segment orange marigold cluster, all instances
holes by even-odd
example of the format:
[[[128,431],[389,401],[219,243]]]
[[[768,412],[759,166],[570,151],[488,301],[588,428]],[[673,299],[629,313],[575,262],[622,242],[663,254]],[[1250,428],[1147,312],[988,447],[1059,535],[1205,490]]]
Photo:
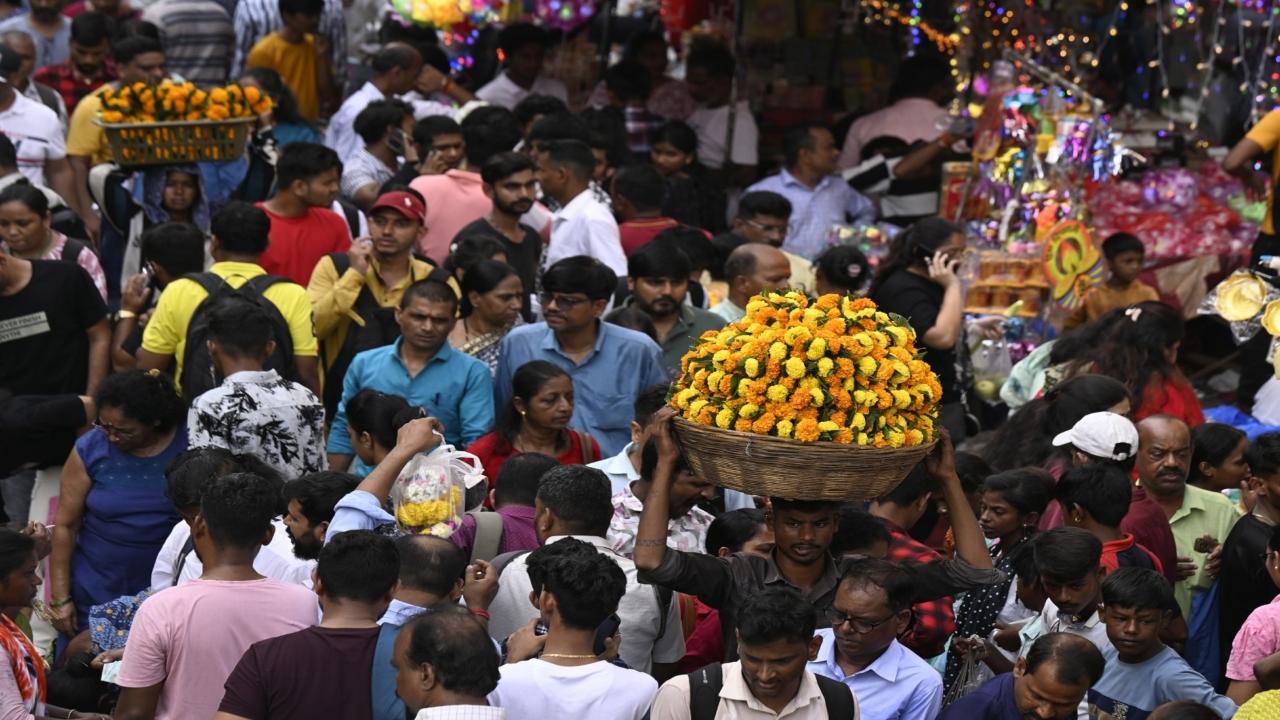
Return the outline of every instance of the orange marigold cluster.
[[[748,303],[745,318],[718,331],[707,331],[682,359],[681,376],[673,388],[670,403],[689,421],[709,426],[811,442],[820,440],[885,448],[932,443],[941,388],[935,375],[916,348],[916,334],[903,317],[881,311],[868,299],[829,294],[812,301],[799,292],[760,294]]]
[[[201,89],[189,82],[179,83],[166,79],[154,85],[139,82],[117,88],[109,86],[102,92],[99,119],[106,124],[132,124],[185,121],[216,121],[250,117],[267,113],[272,107],[271,99],[255,87],[244,87],[234,83],[221,87]]]

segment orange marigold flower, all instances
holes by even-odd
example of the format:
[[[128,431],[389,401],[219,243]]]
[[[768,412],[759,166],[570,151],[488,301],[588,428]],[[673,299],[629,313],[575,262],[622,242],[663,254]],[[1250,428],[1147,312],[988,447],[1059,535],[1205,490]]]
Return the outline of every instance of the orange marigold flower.
[[[819,431],[818,424],[815,420],[809,419],[804,419],[795,424],[794,435],[795,439],[805,442],[811,442],[817,440],[819,436]]]

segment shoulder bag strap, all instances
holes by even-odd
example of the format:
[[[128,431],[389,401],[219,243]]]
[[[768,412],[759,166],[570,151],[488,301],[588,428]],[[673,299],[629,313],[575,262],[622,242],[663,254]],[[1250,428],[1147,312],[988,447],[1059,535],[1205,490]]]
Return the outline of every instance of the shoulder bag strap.
[[[480,560],[489,561],[497,556],[504,530],[502,517],[495,512],[488,512],[473,510],[465,513],[475,519],[476,527],[470,557],[470,561]]]
[[[699,670],[688,674],[690,691],[689,696],[689,702],[690,720],[714,720],[720,703],[720,693],[723,683],[723,672],[721,663],[714,663]]]
[[[824,676],[814,674],[824,699],[828,718],[832,720],[841,720],[854,717],[854,712],[856,705],[851,691],[848,686],[843,683]]]

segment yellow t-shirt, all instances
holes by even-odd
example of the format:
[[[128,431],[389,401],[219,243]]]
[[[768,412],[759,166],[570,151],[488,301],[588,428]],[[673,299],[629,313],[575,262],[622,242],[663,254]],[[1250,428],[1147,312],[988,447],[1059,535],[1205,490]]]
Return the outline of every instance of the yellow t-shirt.
[[[101,108],[101,93],[110,85],[105,85],[79,100],[71,117],[66,145],[67,155],[91,157],[91,166],[111,161],[112,157],[103,129],[94,123]]]
[[[180,380],[189,324],[196,309],[208,295],[199,283],[186,279],[178,279],[166,286],[143,335],[142,349],[161,355],[172,355],[175,359],[175,378]],[[269,287],[262,295],[279,309],[290,330],[294,355],[314,357],[318,352],[318,345],[313,328],[311,304],[303,287],[291,282],[280,282]],[[237,262],[220,262],[213,265],[209,270],[237,289],[251,278],[266,274],[265,270],[256,264]]]
[[[1272,186],[1271,195],[1267,198],[1266,215],[1261,231],[1272,235],[1276,232],[1272,206],[1277,185],[1280,181],[1280,110],[1273,110],[1267,114],[1247,133],[1246,138],[1257,144],[1266,152],[1272,153]]]
[[[259,40],[248,53],[246,67],[262,67],[275,70],[292,91],[297,100],[300,113],[308,119],[315,120],[319,115],[319,98],[317,84],[317,59],[313,35],[307,35],[302,43],[288,43],[276,31]]]

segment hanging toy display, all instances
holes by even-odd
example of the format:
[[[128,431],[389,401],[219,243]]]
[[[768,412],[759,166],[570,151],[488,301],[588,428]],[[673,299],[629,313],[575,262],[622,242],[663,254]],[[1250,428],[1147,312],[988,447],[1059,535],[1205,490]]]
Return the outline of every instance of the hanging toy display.
[[[504,0],[392,0],[392,6],[396,13],[406,21],[447,31],[456,27],[467,28],[481,28],[501,19],[508,3]]]

